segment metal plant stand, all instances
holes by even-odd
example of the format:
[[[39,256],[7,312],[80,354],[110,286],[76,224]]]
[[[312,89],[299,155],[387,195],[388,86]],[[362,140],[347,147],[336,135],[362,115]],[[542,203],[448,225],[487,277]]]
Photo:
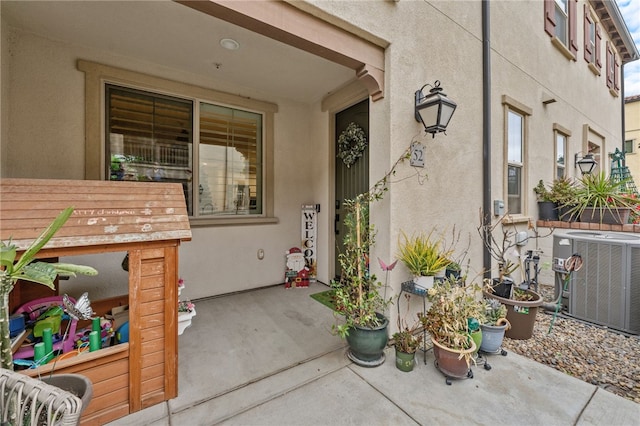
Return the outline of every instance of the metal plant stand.
[[[423,317],[426,313],[426,305],[427,289],[414,283],[413,281],[408,281],[401,284],[401,290],[398,296],[398,303],[396,303],[398,314],[398,319],[400,316],[400,304],[399,302],[401,297],[404,292],[411,294],[416,295],[422,298],[423,306],[422,313]],[[423,327],[422,332],[422,347],[418,347],[423,353],[423,358],[425,366],[426,364],[426,355],[427,351],[432,349],[427,347],[426,331]]]

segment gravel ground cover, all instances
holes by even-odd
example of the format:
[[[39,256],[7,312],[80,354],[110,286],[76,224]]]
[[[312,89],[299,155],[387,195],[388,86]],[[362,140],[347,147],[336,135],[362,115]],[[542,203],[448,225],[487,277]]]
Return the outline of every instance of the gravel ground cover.
[[[553,313],[539,309],[532,338],[527,340],[516,340],[504,338],[503,349],[522,355],[589,383],[593,384],[613,393],[640,404],[640,336],[627,334],[614,330],[585,322],[560,314],[554,319]],[[547,302],[552,299],[553,287],[541,286],[540,291]]]

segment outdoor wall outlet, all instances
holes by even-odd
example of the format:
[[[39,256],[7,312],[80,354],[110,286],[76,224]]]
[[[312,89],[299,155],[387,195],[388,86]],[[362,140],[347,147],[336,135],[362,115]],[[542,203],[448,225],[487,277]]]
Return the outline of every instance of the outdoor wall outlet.
[[[263,249],[259,249],[257,252],[257,257],[259,260],[263,260],[264,258],[264,251]]]
[[[496,216],[500,216],[504,215],[504,201],[502,200],[494,200],[494,215]]]

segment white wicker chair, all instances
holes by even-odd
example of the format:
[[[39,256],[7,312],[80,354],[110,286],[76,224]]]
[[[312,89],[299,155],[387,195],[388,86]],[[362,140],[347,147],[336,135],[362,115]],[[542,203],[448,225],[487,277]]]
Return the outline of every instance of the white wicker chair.
[[[48,425],[78,425],[83,407],[82,400],[72,393],[55,386],[10,370],[0,369],[0,421],[2,425],[29,425],[33,426]],[[90,382],[83,376],[79,376],[78,379],[87,382],[89,397],[92,391]],[[14,408],[13,412],[16,416],[14,420],[9,419],[11,404]]]

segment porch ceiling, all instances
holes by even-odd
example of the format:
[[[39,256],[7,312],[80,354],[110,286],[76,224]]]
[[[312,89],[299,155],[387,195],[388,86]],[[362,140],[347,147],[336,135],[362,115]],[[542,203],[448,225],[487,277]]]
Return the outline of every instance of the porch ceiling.
[[[311,54],[197,11],[172,1],[130,1],[124,2],[102,1],[4,1],[0,2],[2,20],[11,26],[49,39],[102,50],[111,54],[126,56],[222,81],[260,90],[268,94],[303,102],[316,101],[356,78],[353,70]],[[224,50],[218,42],[223,38],[232,38],[240,43],[240,49],[233,51]]]

